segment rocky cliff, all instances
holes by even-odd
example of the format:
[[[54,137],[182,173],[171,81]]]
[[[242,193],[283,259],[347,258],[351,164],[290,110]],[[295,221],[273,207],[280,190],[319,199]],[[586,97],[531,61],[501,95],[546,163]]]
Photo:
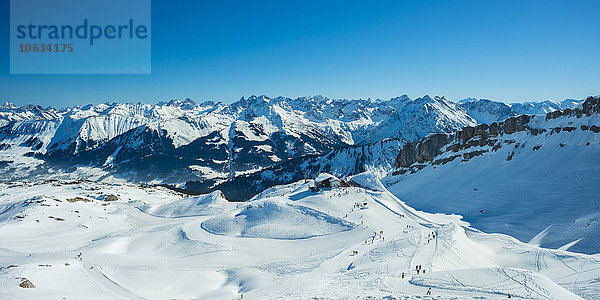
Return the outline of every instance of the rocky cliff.
[[[521,115],[510,117],[502,122],[494,122],[489,125],[485,124],[465,127],[452,134],[432,134],[419,141],[406,144],[400,151],[395,161],[396,174],[401,174],[409,171],[414,172],[424,166],[422,164],[430,162],[435,165],[446,163],[462,156],[466,160],[491,150],[495,151],[503,145],[500,137],[506,134],[511,134],[519,132],[536,135],[549,131],[549,135],[563,130],[570,131],[576,130],[573,126],[552,127],[544,126],[538,121],[540,116]],[[600,97],[588,97],[580,108],[568,109],[558,111],[548,112],[544,119],[546,121],[563,117],[573,117],[577,118],[588,117],[594,114],[600,114]],[[456,154],[437,159],[435,158],[445,152],[452,152],[457,153],[462,150],[490,145],[491,149],[481,149],[474,151],[463,151],[460,155]],[[583,131],[589,130],[596,133],[600,132],[600,127],[595,124],[581,124],[579,128]],[[534,118],[537,122],[535,126],[529,126]],[[511,143],[510,139],[503,143]]]

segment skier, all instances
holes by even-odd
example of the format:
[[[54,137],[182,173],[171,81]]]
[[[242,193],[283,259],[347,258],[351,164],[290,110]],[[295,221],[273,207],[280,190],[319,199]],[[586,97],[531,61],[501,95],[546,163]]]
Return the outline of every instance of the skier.
[[[426,294],[427,295],[431,295],[431,288],[429,288]]]

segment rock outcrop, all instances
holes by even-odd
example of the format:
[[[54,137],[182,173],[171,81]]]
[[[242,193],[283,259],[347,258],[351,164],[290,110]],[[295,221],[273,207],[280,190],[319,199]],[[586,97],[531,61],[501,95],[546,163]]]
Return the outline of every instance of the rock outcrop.
[[[406,144],[400,151],[395,162],[395,166],[398,170],[394,174],[403,174],[409,171],[414,172],[424,167],[424,163],[431,162],[435,165],[444,164],[462,156],[464,161],[480,155],[490,150],[477,150],[455,155],[449,155],[443,158],[435,159],[439,155],[447,151],[458,152],[473,147],[491,146],[491,151],[496,151],[501,147],[500,136],[525,131],[529,134],[537,135],[546,132],[546,130],[529,126],[534,116],[528,115],[521,115],[508,118],[502,122],[465,127],[453,134],[432,134],[417,142]],[[600,97],[588,97],[582,104],[581,108],[568,109],[546,113],[546,120],[554,119],[564,116],[568,116],[580,118],[594,114],[600,114]],[[557,127],[549,129],[551,134],[563,131],[572,132],[579,128],[571,126]],[[582,131],[589,130],[596,133],[600,132],[600,127],[595,125],[580,125]],[[507,160],[511,160],[512,156],[508,156]],[[510,144],[508,139],[505,143]]]
[[[111,194],[107,195],[104,199],[104,201],[108,202],[115,201],[119,200],[118,196]]]
[[[600,97],[588,97],[582,104],[582,108],[568,109],[550,112],[546,114],[546,120],[553,119],[563,116],[576,116],[578,119],[584,115],[589,116],[600,113]]]
[[[396,160],[395,164],[396,168],[408,167],[416,163],[432,162],[436,156],[442,153],[444,147],[454,152],[476,146],[493,146],[498,141],[493,138],[505,133],[510,134],[526,130],[529,123],[532,117],[528,115],[519,115],[521,116],[511,117],[500,123],[482,124],[472,127],[466,127],[451,135],[441,134],[433,134],[417,142],[407,144],[401,150]],[[466,160],[482,154],[472,155],[473,153],[466,153],[464,157]],[[443,160],[445,164],[449,160]]]
[[[34,288],[36,287],[31,281],[26,278],[22,278],[22,282],[18,285],[22,288]]]
[[[71,203],[80,202],[92,202],[92,200],[80,197],[76,197],[74,198],[70,198],[65,200]]]
[[[441,148],[447,144],[449,136],[445,134],[433,134],[419,142],[407,144],[402,149],[396,161],[396,167],[400,166],[407,167],[416,162],[422,163],[427,161],[431,161],[433,158],[441,153]]]

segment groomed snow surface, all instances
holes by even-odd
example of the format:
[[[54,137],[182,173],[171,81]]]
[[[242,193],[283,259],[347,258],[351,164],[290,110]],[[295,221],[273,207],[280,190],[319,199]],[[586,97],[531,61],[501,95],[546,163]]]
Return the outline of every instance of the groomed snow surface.
[[[407,298],[464,299],[506,299],[509,293],[513,299],[596,299],[600,297],[600,256],[540,248],[501,234],[486,234],[471,228],[456,215],[430,214],[414,210],[388,192],[375,175],[366,173],[355,176],[356,186],[312,192],[305,181],[271,188],[245,203],[229,203],[217,192],[201,196],[188,197],[160,188],[150,188],[127,184],[114,185],[89,182],[73,182],[17,183],[0,185],[0,299],[237,299],[333,299],[403,299]],[[22,288],[23,277],[30,281],[36,288]]]
[[[587,118],[563,118],[548,120],[535,119],[529,126],[548,130],[542,134],[536,135],[519,132],[498,137],[500,149],[492,150],[491,146],[475,147],[459,152],[447,151],[434,160],[471,151],[489,151],[466,161],[460,157],[448,163],[439,165],[430,164],[413,174],[409,172],[399,176],[390,175],[382,180],[391,192],[411,206],[423,211],[460,214],[471,226],[486,232],[507,234],[525,242],[535,243],[543,247],[556,249],[569,246],[570,251],[591,254],[600,253],[600,185],[597,180],[600,173],[600,134],[590,131],[583,131],[580,126],[600,124],[600,114]],[[552,128],[560,128],[572,126],[576,129],[571,132],[564,131],[551,133]]]

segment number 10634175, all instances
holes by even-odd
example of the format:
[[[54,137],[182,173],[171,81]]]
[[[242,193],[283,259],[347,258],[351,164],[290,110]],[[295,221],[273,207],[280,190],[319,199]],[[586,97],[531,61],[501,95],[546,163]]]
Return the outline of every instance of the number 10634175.
[[[29,53],[32,52],[36,53],[40,52],[53,53],[68,53],[74,51],[73,44],[19,44],[18,47],[19,52]]]

